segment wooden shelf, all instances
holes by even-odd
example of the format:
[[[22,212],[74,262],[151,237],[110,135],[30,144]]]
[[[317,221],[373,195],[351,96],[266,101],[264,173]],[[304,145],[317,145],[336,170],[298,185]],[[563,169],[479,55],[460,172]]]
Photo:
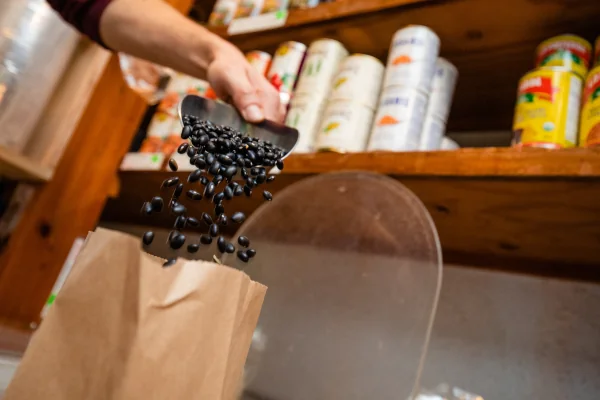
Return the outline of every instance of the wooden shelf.
[[[0,146],[0,177],[3,177],[15,180],[35,182],[46,182],[51,178],[53,173],[52,169],[37,163],[25,156],[15,153],[8,149]]]
[[[420,24],[428,26],[441,37],[441,55],[457,65],[460,76],[448,127],[450,131],[511,129],[517,84],[520,77],[533,68],[534,53],[537,45],[547,38],[564,33],[579,34],[592,41],[598,33],[597,22],[600,18],[600,5],[597,0],[580,0],[576,7],[568,0],[531,1],[527,0],[453,0],[441,1],[407,0],[343,0],[336,2],[323,4],[313,9],[290,11],[286,26],[276,29],[228,37],[225,29],[214,30],[245,51],[257,49],[273,53],[281,41],[294,40],[308,44],[316,39],[325,37],[339,40],[353,53],[366,53],[385,61],[391,39],[395,31],[408,24]]]
[[[600,279],[600,252],[600,201],[600,152],[580,149],[560,151],[517,151],[513,149],[464,149],[457,151],[421,153],[387,153],[342,155],[334,154],[292,155],[286,161],[285,171],[268,187],[275,195],[288,186],[310,175],[326,172],[356,170],[378,172],[393,176],[416,194],[427,207],[436,224],[447,261],[474,265],[510,267],[522,271]],[[103,221],[171,228],[174,219],[166,213],[145,217],[138,213],[142,202],[157,194],[162,181],[173,174],[169,172],[120,172],[121,192],[117,198],[109,200],[102,216]],[[249,214],[264,202],[260,196],[232,200],[231,207]],[[193,215],[212,209],[210,203],[203,202],[186,203]],[[185,180],[189,173],[177,172],[180,179]]]

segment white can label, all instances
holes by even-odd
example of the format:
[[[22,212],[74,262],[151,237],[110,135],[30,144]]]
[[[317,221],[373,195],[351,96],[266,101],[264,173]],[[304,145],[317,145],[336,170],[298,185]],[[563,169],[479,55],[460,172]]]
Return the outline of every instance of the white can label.
[[[280,92],[291,94],[297,79],[299,70],[305,53],[306,47],[300,43],[294,42],[287,42],[280,45],[276,52],[267,76],[269,80]]]
[[[438,118],[444,121],[447,121],[451,106],[455,87],[458,75],[458,71],[452,64],[441,58],[436,61],[436,69],[432,84],[432,88],[428,105],[427,115]]]
[[[376,109],[381,87],[381,82],[384,71],[383,65],[377,60],[372,57],[361,55],[354,55],[345,59],[340,66],[339,71],[334,80],[330,96],[331,100],[351,100],[362,104],[372,109]]]
[[[414,61],[429,61],[434,63],[438,56],[439,51],[440,41],[436,34],[428,28],[423,26],[409,26],[396,32],[392,40],[388,60],[388,66],[410,63]]]
[[[387,66],[385,74],[384,87],[400,86],[404,87],[417,89],[428,94],[431,90],[432,82],[435,72],[435,60],[425,60],[407,63],[401,63]]]
[[[356,103],[338,101],[329,103],[325,110],[318,134],[317,148],[343,152],[360,152],[365,150],[373,117],[373,111],[366,107]]]
[[[404,88],[394,88],[394,90],[386,90],[382,95],[379,107],[376,114],[369,144],[369,150],[408,151],[419,149],[421,130],[423,125],[425,112],[427,104],[427,97],[418,91]]]
[[[445,125],[444,121],[437,119],[439,118],[426,117],[421,135],[420,142],[419,150],[426,151],[438,150],[440,147],[442,138],[445,132]]]
[[[289,111],[286,117],[285,125],[295,128],[299,131],[299,139],[294,149],[294,153],[304,153],[314,151],[317,132],[323,111],[323,104],[318,101],[307,96],[308,97],[297,97],[293,100]]]
[[[297,86],[295,93],[308,94],[320,94],[323,100],[331,88],[333,80],[343,58],[347,55],[347,51],[337,42],[328,43],[317,42],[309,47],[308,54],[301,71]]]

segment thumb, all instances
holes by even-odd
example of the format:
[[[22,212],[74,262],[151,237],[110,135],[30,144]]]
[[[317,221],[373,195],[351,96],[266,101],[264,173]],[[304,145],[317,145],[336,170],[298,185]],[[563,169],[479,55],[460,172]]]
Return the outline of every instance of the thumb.
[[[263,121],[265,118],[264,112],[260,105],[260,100],[257,91],[250,81],[247,75],[243,73],[243,76],[233,76],[233,79],[228,80],[227,89],[235,106],[240,112],[246,121],[256,123]]]

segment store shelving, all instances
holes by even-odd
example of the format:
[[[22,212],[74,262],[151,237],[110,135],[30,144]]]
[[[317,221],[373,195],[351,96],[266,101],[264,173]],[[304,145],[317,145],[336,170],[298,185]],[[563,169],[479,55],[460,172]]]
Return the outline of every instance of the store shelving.
[[[49,180],[52,176],[52,171],[51,169],[38,164],[31,159],[9,149],[0,146],[0,177],[7,178],[15,180],[33,182],[44,182]]]

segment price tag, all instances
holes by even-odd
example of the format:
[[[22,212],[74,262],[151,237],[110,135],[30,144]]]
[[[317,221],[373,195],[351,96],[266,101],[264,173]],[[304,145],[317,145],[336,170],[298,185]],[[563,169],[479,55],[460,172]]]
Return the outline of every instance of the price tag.
[[[228,28],[228,36],[237,35],[247,33],[263,31],[278,28],[284,26],[287,20],[288,12],[287,10],[280,10],[280,11],[249,17],[234,19],[230,24]]]
[[[125,155],[125,156],[121,164],[120,169],[123,170],[160,170],[163,164],[165,157],[163,153],[129,153]]]

